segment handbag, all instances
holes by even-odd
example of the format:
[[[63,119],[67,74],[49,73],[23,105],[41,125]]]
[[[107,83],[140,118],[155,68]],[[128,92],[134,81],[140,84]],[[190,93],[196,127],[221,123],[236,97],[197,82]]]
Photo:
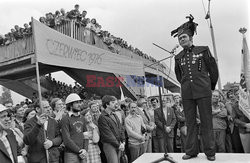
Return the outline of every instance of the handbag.
[[[120,163],[128,163],[128,158],[124,151],[122,151],[121,154],[120,159]]]

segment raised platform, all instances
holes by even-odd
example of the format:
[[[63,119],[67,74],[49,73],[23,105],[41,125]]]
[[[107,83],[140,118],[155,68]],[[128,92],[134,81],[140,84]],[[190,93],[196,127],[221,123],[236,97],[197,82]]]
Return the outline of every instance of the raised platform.
[[[250,154],[236,153],[216,153],[216,161],[212,161],[215,163],[250,163]],[[188,160],[182,160],[182,155],[183,157],[184,153],[169,153],[169,157],[170,155],[176,162],[181,163],[200,163],[211,162],[209,161],[208,161],[205,154],[204,153],[200,153],[198,156],[198,157]],[[132,163],[150,163],[158,159],[163,157],[165,155],[162,153],[145,153],[136,160]],[[163,161],[164,163],[168,161]]]

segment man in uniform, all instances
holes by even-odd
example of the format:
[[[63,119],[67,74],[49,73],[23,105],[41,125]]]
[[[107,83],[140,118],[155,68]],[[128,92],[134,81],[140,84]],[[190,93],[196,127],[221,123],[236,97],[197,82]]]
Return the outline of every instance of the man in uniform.
[[[191,14],[189,17],[189,21],[185,23],[176,29],[171,32],[171,35],[178,36],[178,40],[183,49],[179,54],[175,56],[175,73],[178,81],[180,82],[185,116],[186,117],[187,133],[187,137],[185,149],[186,154],[181,158],[186,160],[197,156],[199,152],[198,141],[198,130],[196,122],[197,108],[198,107],[201,122],[200,133],[201,131],[202,142],[204,146],[204,152],[206,155],[208,160],[213,161],[215,160],[215,145],[213,133],[212,119],[212,115],[211,98],[212,94],[211,90],[214,90],[218,79],[218,70],[217,65],[207,46],[193,46],[193,36],[196,29],[197,24],[192,20],[194,19]]]

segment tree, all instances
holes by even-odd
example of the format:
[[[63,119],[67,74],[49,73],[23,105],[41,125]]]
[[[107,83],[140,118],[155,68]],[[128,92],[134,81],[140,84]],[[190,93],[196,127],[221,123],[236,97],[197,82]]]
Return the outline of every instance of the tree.
[[[3,91],[1,96],[0,97],[0,103],[3,103],[7,101],[13,102],[11,95],[11,93],[9,89],[5,87],[2,87],[2,91]]]

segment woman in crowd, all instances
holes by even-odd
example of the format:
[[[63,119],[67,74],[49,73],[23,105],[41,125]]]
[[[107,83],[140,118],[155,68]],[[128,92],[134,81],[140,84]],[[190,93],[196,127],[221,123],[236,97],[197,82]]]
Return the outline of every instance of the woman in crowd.
[[[100,139],[98,127],[93,123],[91,114],[89,109],[87,109],[83,111],[82,114],[85,118],[87,125],[87,129],[88,131],[83,133],[85,139],[89,139],[88,151],[87,158],[87,163],[101,163],[100,150],[98,143]]]
[[[65,112],[65,106],[63,102],[60,98],[53,98],[51,101],[50,106],[52,107],[53,113],[53,117],[56,119],[54,120],[60,121],[62,117]]]
[[[98,120],[101,113],[100,111],[100,107],[98,101],[94,100],[95,101],[91,101],[88,103],[89,107],[90,110],[89,110],[92,116],[92,119],[93,123],[97,125],[98,124]]]

